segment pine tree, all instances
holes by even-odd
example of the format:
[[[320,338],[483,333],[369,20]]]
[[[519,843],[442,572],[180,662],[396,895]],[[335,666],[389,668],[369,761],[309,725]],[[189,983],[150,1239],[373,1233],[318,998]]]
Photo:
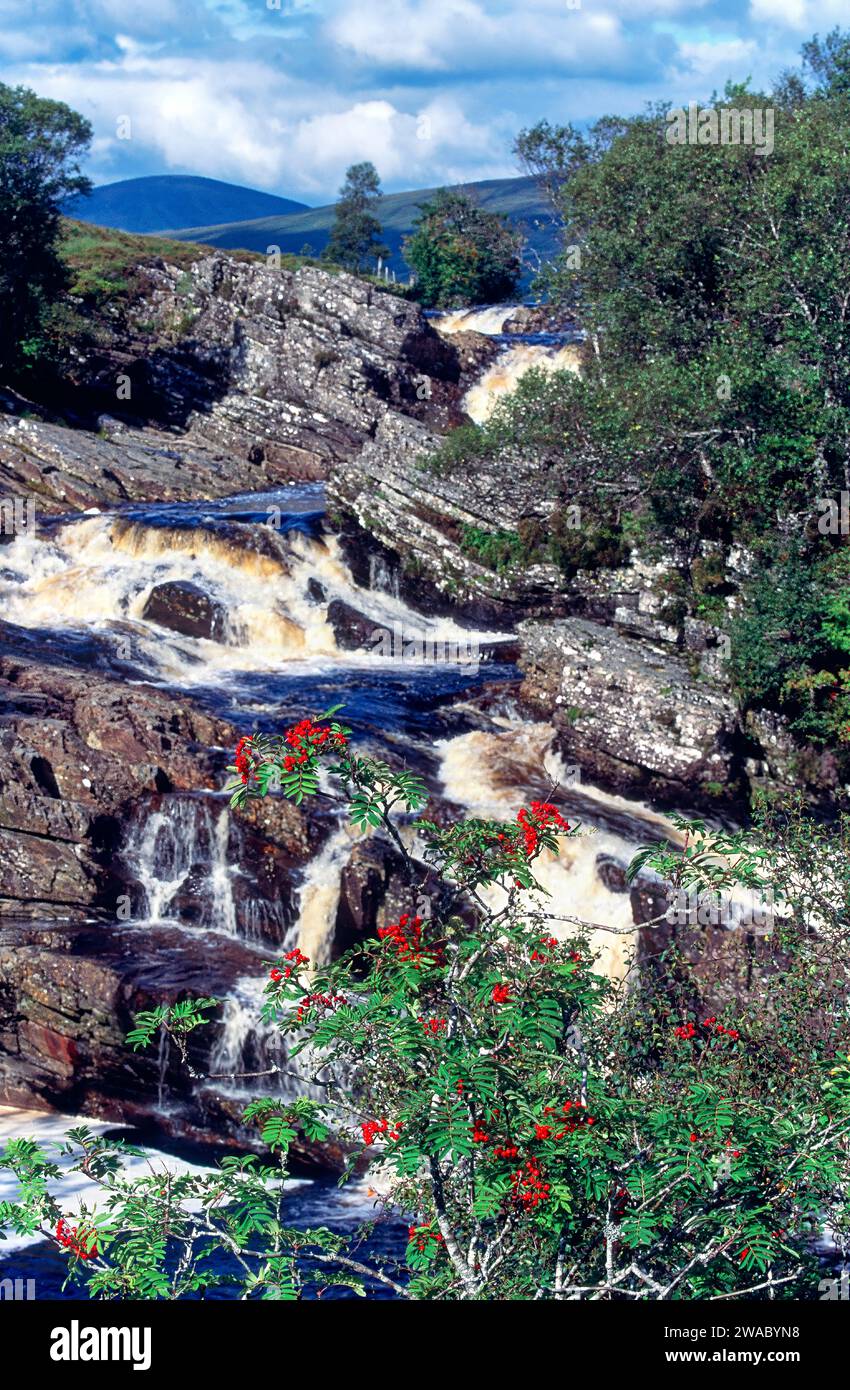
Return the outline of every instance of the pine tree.
[[[359,272],[371,263],[389,255],[389,249],[380,242],[381,224],[374,212],[381,197],[380,179],[372,162],[365,161],[349,167],[336,207],[335,220],[323,256],[353,273]]]

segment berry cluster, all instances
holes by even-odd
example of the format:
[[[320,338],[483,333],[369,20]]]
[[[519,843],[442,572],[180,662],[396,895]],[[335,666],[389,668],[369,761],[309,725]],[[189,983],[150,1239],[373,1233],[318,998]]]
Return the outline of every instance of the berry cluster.
[[[543,1172],[535,1159],[529,1159],[515,1171],[511,1179],[513,1197],[527,1209],[532,1209],[549,1199],[550,1185],[543,1180]]]
[[[377,936],[383,941],[387,941],[394,951],[399,962],[410,963],[417,969],[432,962],[433,957],[422,950],[422,918],[418,915],[411,918],[409,914],[402,914],[396,923],[391,923],[378,929]]]
[[[418,1226],[412,1224],[409,1228],[409,1241],[415,1244],[420,1251],[425,1251],[429,1244],[438,1245],[444,1243],[444,1238],[440,1232],[432,1230],[430,1224],[426,1224]]]
[[[347,743],[347,738],[341,731],[314,724],[309,718],[305,718],[285,731],[284,738],[286,743],[292,751],[284,757],[283,764],[284,771],[291,772],[299,765],[310,762],[320,750],[328,748],[340,751]]]
[[[253,745],[253,736],[242,736],[236,745],[234,764],[243,784],[248,785],[254,778],[260,757]]]
[[[584,1126],[592,1126],[595,1122],[595,1117],[586,1113],[586,1103],[581,1100],[576,1101],[568,1100],[562,1107],[560,1113],[565,1119],[559,1119],[552,1124],[540,1124],[536,1125],[538,1139],[547,1139],[551,1138],[558,1140]],[[546,1115],[554,1115],[558,1113],[554,1107],[546,1106],[542,1112]],[[556,1123],[562,1125],[560,1129],[555,1128]]]
[[[418,1021],[422,1024],[425,1034],[429,1036],[437,1035],[446,1030],[447,1026],[447,1019],[444,1017],[434,1017],[427,1019],[421,1016]]]
[[[81,1259],[85,1260],[94,1258],[98,1255],[97,1243],[88,1240],[85,1232],[79,1227],[69,1225],[65,1218],[61,1218],[58,1222],[56,1228],[56,1238],[59,1243]]]
[[[704,1020],[700,1027],[708,1031],[708,1035],[725,1036],[734,1041],[739,1039],[739,1032],[733,1028],[727,1028],[723,1025],[718,1023],[715,1015]],[[698,1029],[691,1021],[686,1024],[677,1026],[674,1031],[676,1037],[685,1040],[690,1040],[699,1035]]]
[[[386,1117],[379,1120],[371,1120],[364,1122],[361,1126],[363,1140],[366,1145],[371,1145],[379,1135],[387,1135],[389,1139],[395,1140],[399,1138],[402,1127],[400,1121],[391,1130]]]
[[[541,833],[547,829],[556,828],[565,833],[569,832],[570,827],[555,806],[548,802],[532,801],[529,809],[523,808],[517,813],[517,822],[521,829],[524,842],[526,857],[530,859],[538,849]]]
[[[288,979],[302,967],[309,965],[309,958],[296,948],[285,954],[284,961],[291,962],[282,969],[276,967],[271,970],[270,978],[275,984],[284,979]]]

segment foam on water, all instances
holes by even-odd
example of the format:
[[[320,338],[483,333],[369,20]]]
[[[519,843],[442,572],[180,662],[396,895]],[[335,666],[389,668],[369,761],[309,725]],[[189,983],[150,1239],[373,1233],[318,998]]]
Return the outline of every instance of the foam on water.
[[[67,1175],[75,1158],[58,1152],[67,1130],[85,1125],[95,1134],[101,1135],[118,1127],[102,1121],[4,1106],[0,1106],[0,1153],[12,1139],[31,1138],[48,1147],[50,1159]],[[88,1211],[105,1207],[103,1190],[84,1174],[76,1173],[59,1181],[48,1183],[48,1188],[62,1203],[62,1210],[72,1225],[76,1223],[80,1203],[85,1202]],[[141,1157],[128,1156],[123,1169],[128,1177],[150,1176],[151,1170],[179,1174],[201,1174],[213,1172],[211,1167],[199,1165],[140,1144],[145,1149]],[[0,1256],[41,1242],[44,1238],[41,1234],[19,1236],[6,1230],[7,1239],[0,1243]],[[9,1169],[0,1168],[0,1202],[18,1200],[17,1180]]]
[[[464,397],[463,408],[477,424],[483,424],[490,416],[500,398],[513,391],[522,377],[533,368],[548,373],[563,371],[579,373],[580,347],[574,343],[548,345],[519,342],[505,347]]]

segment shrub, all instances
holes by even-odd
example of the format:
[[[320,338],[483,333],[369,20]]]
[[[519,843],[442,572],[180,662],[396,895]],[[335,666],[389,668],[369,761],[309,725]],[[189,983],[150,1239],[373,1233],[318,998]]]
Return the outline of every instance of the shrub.
[[[245,1111],[275,1159],[227,1158],[213,1175],[127,1179],[120,1173],[125,1147],[79,1128],[68,1137],[77,1165],[104,1190],[100,1209],[82,1203],[73,1223],[52,1192],[60,1174],[42,1146],[24,1138],[9,1144],[0,1162],[20,1179],[20,1198],[0,1206],[0,1224],[21,1233],[44,1232],[68,1255],[70,1275],[96,1296],[174,1298],[230,1283],[243,1297],[294,1298],[317,1286],[387,1287],[398,1297],[418,1299],[652,1299],[816,1296],[819,1265],[812,1238],[826,1226],[846,1237],[850,1084],[847,984],[838,963],[846,955],[850,899],[850,819],[833,829],[811,825],[798,803],[762,810],[751,834],[709,833],[700,822],[682,823],[683,851],[657,846],[636,856],[631,873],[652,867],[674,892],[712,901],[735,884],[775,901],[768,922],[771,989],[751,993],[745,1008],[727,989],[714,1004],[676,946],[656,951],[638,981],[612,982],[596,970],[588,932],[614,929],[554,915],[535,878],[539,859],[575,833],[552,802],[533,802],[510,821],[476,819],[445,825],[415,820],[424,860],[411,859],[398,817],[421,814],[427,794],[418,777],[356,752],[331,711],[319,721],[304,720],[281,736],[243,738],[235,757],[234,805],[277,788],[296,803],[317,791],[322,763],[344,792],[354,825],[388,837],[406,865],[410,908],[335,963],[316,969],[296,947],[271,966],[263,1014],[289,1038],[289,1053],[324,1099],[259,1098]],[[298,1132],[318,1143],[332,1131],[351,1137],[410,1224],[404,1267],[360,1250],[324,1228],[293,1230],[285,1219],[286,1155]],[[214,1000],[188,1000],[139,1015],[130,1041],[143,1048],[162,1036],[187,1057],[187,1035],[203,1025]],[[428,867],[441,886],[423,895]]]

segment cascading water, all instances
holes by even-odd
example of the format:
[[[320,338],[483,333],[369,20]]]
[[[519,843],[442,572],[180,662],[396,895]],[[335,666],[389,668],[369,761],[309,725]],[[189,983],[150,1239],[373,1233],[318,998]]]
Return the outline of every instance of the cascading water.
[[[364,590],[352,579],[335,536],[320,537],[295,530],[277,532],[272,525],[233,523],[224,531],[178,518],[168,526],[98,514],[64,525],[41,537],[20,536],[4,549],[0,586],[0,601],[5,621],[33,631],[87,632],[109,644],[116,656],[160,682],[185,688],[232,688],[233,675],[244,679],[286,669],[319,672],[332,670],[340,658],[333,626],[327,616],[327,602],[336,598],[374,620],[374,646],[362,652],[346,652],[346,666],[379,663],[386,645],[383,635],[400,625],[405,632],[434,643],[457,644],[469,638],[468,630],[449,620],[416,613],[399,598],[397,581],[386,571],[374,573],[375,587]],[[190,636],[145,616],[154,587],[177,582],[196,586],[223,617],[221,636]],[[499,633],[484,633],[481,640],[499,640]]]
[[[262,1022],[261,1015],[265,977],[248,976],[240,979],[226,1004],[220,1030],[211,1056],[210,1071],[238,1078],[224,1088],[238,1091],[264,1089],[283,1094],[304,1094],[309,1088],[309,1082],[299,1080],[298,1060],[288,1061],[284,1039],[276,1029]],[[318,967],[328,962],[340,894],[340,876],[351,850],[355,836],[349,825],[337,826],[305,872],[299,890],[299,908],[297,919],[289,929],[282,947],[284,952],[297,947]],[[285,1068],[285,1073],[243,1081],[238,1080],[246,1073],[268,1071],[275,1066]]]
[[[477,332],[496,339],[502,348],[499,354],[467,392],[463,402],[464,411],[478,424],[485,423],[501,397],[513,391],[520,379],[532,368],[548,373],[559,371],[579,372],[580,358],[579,335],[575,331],[542,334],[528,333],[507,334],[503,331],[507,320],[516,312],[517,305],[495,305],[472,309],[460,309],[435,315],[433,320],[438,332],[449,336],[462,332]]]
[[[175,899],[187,886],[197,910],[197,924],[201,929],[217,931],[232,937],[239,935],[232,879],[238,872],[229,853],[231,819],[227,805],[218,799],[173,795],[163,798],[159,809],[143,813],[131,835],[124,853],[125,864],[141,890],[142,898],[136,920],[150,925],[179,921],[181,915]]]
[[[510,727],[488,731],[474,731],[437,744],[441,757],[440,774],[446,796],[477,817],[513,820],[520,804],[546,793],[549,782],[560,785],[555,799],[565,815],[584,827],[580,836],[563,841],[559,855],[544,851],[535,864],[535,875],[549,895],[543,910],[553,913],[552,934],[564,938],[576,933],[576,925],[556,918],[578,918],[608,928],[590,932],[591,949],[598,955],[599,969],[614,979],[623,979],[628,971],[635,929],[629,892],[612,890],[599,871],[600,860],[625,868],[640,844],[662,837],[676,840],[677,832],[664,818],[636,803],[563,782],[565,769],[550,747],[555,729],[543,723],[512,723]],[[500,890],[492,889],[490,897],[501,908]]]
[[[511,304],[502,304],[471,308],[456,309],[433,315],[434,326],[442,333],[449,335],[461,332],[476,332],[489,336],[496,336],[502,333],[506,322],[516,310],[518,306]]]
[[[287,1062],[285,1041],[277,1029],[262,1022],[261,1015],[266,976],[259,975],[240,978],[225,1003],[223,1015],[209,1059],[210,1084],[218,1090],[238,1094],[265,1092],[277,1094],[299,1094],[298,1084],[286,1074]]]
[[[509,342],[464,397],[463,408],[476,423],[482,424],[490,417],[499,399],[514,390],[520,379],[532,369],[549,373],[564,371],[579,372],[580,348],[576,343],[554,344],[539,344],[513,340]]]
[[[153,504],[48,523],[34,535],[22,535],[4,547],[0,594],[5,621],[32,637],[58,633],[72,660],[78,638],[84,660],[90,659],[92,637],[111,651],[115,674],[185,691],[218,714],[279,728],[292,710],[317,710],[342,699],[348,721],[380,738],[433,737],[434,710],[447,710],[446,697],[475,687],[479,672],[438,654],[439,647],[467,651],[470,637],[484,645],[504,635],[474,631],[411,609],[399,596],[397,576],[375,559],[366,589],[355,583],[335,536],[321,534],[321,490],[307,486],[223,502]],[[252,875],[240,828],[219,793],[165,792],[139,808],[122,853],[124,871],[135,884],[132,925],[217,933],[236,944],[272,955],[296,945],[318,965],[329,959],[339,904],[341,874],[353,846],[350,830],[336,826],[302,877],[296,921]],[[548,740],[540,725],[501,730],[496,719],[490,732],[462,733],[439,745],[446,795],[476,813],[512,817],[535,785]],[[285,1065],[280,1035],[259,1021],[265,972],[251,969],[237,954],[209,1069],[227,1076]],[[595,870],[599,852],[624,862],[639,838],[602,829],[594,839],[571,843],[568,863],[544,863],[543,874],[563,912],[631,927],[627,894],[610,893]],[[222,616],[210,637],[186,635],[145,616],[155,587],[180,582],[197,586]],[[545,360],[551,368],[569,365],[577,349],[563,342],[533,343],[514,336],[473,391],[489,402],[514,382],[520,370]],[[394,639],[362,651],[340,651],[327,606],[338,598]],[[512,306],[496,306],[439,322],[440,330],[500,332]],[[417,640],[432,651],[424,663],[406,662],[398,653]],[[168,1057],[159,1057],[159,1106],[168,1100]],[[499,781],[493,769],[508,761],[516,767],[511,786]],[[623,968],[610,939],[604,943],[612,974]],[[487,670],[502,680],[513,676],[512,667]],[[268,1085],[289,1085],[292,1080],[275,1074]]]

